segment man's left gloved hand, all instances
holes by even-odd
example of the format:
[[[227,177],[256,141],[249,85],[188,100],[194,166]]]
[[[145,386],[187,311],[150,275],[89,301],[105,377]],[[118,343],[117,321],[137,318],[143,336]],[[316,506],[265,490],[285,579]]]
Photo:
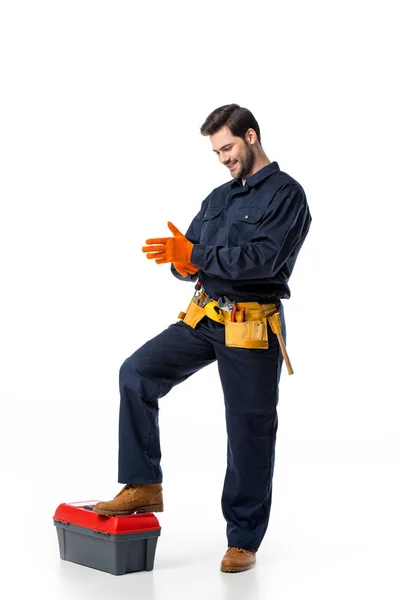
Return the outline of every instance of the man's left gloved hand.
[[[147,253],[147,259],[155,259],[156,263],[159,264],[171,262],[176,263],[190,263],[190,260],[194,244],[189,241],[171,222],[168,222],[168,226],[175,237],[147,239],[145,244],[152,244],[152,245],[142,247],[142,251]]]
[[[184,277],[186,278],[189,274],[194,274],[198,272],[199,268],[191,263],[192,262],[186,263],[180,263],[177,262],[173,263],[176,270],[178,272]]]

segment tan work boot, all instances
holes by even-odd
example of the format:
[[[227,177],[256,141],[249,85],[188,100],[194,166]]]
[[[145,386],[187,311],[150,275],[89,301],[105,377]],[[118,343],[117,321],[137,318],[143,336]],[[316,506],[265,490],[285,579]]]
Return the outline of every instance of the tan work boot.
[[[154,512],[163,512],[163,503],[162,486],[159,482],[154,484],[126,484],[113,500],[105,502],[101,501],[94,506],[93,511],[102,515],[111,516],[125,515],[133,513]]]
[[[221,562],[221,571],[228,572],[239,572],[247,570],[255,566],[256,560],[256,553],[248,550],[236,547],[229,547]]]

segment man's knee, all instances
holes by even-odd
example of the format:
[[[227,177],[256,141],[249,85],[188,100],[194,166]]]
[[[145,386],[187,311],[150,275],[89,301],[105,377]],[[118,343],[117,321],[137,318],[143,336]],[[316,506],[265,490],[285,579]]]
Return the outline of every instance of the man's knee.
[[[119,372],[119,379],[120,383],[125,384],[129,384],[132,380],[132,379],[137,377],[141,371],[140,366],[140,359],[137,352],[135,352],[124,361],[120,367]]]
[[[160,384],[159,378],[155,374],[152,377],[148,372],[148,365],[141,358],[139,353],[136,352],[126,359],[122,364],[119,371],[119,380],[121,392],[127,389],[131,390],[135,395],[140,397],[143,401],[152,401],[158,391]]]

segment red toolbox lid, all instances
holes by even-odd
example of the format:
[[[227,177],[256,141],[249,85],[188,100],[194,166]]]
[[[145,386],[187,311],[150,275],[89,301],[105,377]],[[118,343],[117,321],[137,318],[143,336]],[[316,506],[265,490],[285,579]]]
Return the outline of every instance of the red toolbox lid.
[[[153,530],[162,530],[158,520],[152,512],[111,517],[98,514],[92,510],[97,501],[83,501],[74,503],[63,503],[58,506],[53,517],[54,521],[60,522],[66,524],[71,524],[97,531],[116,535]]]

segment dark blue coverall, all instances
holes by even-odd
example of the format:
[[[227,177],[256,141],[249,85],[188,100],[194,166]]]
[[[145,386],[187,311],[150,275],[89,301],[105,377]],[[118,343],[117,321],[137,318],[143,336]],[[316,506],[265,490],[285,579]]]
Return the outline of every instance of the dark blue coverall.
[[[222,496],[222,511],[227,524],[227,545],[257,551],[267,530],[270,512],[277,426],[278,387],[283,361],[277,338],[268,324],[269,349],[250,349],[225,346],[225,326],[205,316],[194,329],[181,320],[172,324],[158,335],[151,339],[125,360],[120,369],[119,459],[118,478],[119,483],[161,483],[163,476],[160,464],[161,455],[158,418],[159,406],[158,401],[174,387],[202,368],[217,361],[225,401],[227,437],[227,467]],[[199,268],[199,272],[184,279],[171,264],[171,272],[182,281],[201,281],[207,293],[216,300],[223,295],[234,301],[276,302],[279,307],[283,338],[286,344],[286,330],[282,300],[290,298],[288,281],[311,223],[311,216],[303,188],[274,161],[250,176],[244,183],[236,178],[214,189],[202,204],[185,235],[194,245],[190,261]]]

